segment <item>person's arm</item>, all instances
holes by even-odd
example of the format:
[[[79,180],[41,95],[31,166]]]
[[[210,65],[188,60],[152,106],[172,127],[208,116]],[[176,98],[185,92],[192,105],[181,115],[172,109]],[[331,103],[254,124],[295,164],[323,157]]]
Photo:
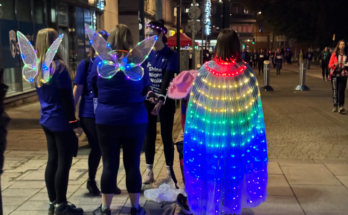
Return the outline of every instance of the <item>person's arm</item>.
[[[162,81],[161,89],[160,94],[165,96],[167,95],[167,91],[171,81],[172,81],[174,77],[175,71],[170,70],[166,70],[163,78]],[[163,97],[158,98],[163,101],[166,99]]]
[[[76,106],[82,94],[84,86],[83,85],[75,84],[73,90],[74,101],[74,105]]]
[[[74,81],[73,95],[74,99],[74,105],[76,106],[82,94],[83,90],[86,80],[86,76],[87,74],[85,66],[85,60],[82,60],[78,66],[76,70],[76,75]]]

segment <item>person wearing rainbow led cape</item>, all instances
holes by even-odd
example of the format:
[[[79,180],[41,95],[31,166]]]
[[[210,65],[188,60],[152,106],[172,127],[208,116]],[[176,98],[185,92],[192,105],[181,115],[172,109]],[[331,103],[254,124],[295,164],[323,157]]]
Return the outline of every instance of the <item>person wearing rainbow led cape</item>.
[[[232,30],[222,30],[218,37],[215,60],[205,63],[198,71],[186,71],[173,80],[169,90],[168,96],[175,99],[185,98],[190,92],[190,98],[187,111],[184,139],[184,165],[185,187],[187,194],[187,201],[189,209],[194,215],[209,214],[241,214],[243,208],[251,208],[257,206],[266,200],[268,179],[267,166],[268,162],[266,137],[262,106],[257,80],[251,67],[240,59],[240,42],[236,33]],[[190,89],[184,86],[192,83]],[[190,79],[184,76],[195,77]]]

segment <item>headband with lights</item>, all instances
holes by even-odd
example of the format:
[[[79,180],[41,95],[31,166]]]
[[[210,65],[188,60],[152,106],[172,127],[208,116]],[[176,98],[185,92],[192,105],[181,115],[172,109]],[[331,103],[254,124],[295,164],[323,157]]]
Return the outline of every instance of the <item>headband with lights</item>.
[[[148,24],[147,27],[153,29],[154,30],[158,30],[163,31],[163,34],[166,34],[167,30],[163,27],[157,26],[152,24]]]

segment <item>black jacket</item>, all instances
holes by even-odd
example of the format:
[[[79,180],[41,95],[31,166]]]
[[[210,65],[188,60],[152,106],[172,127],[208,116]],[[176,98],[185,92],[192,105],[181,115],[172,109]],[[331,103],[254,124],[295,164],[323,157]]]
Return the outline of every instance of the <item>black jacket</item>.
[[[319,60],[321,60],[321,64],[322,68],[324,66],[328,66],[331,56],[331,54],[328,50],[327,52],[323,51],[320,53]]]
[[[306,53],[304,58],[311,61],[313,60],[313,52],[308,52]]]
[[[267,55],[263,52],[264,53],[258,53],[257,58],[259,63],[263,63],[266,59]]]

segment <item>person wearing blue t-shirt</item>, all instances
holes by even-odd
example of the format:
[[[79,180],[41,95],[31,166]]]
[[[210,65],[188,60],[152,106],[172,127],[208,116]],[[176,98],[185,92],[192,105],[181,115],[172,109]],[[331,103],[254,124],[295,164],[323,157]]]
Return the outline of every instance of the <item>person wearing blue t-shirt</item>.
[[[59,49],[52,62],[50,69],[52,75],[47,83],[43,83],[41,79],[42,75],[42,63],[40,63],[37,75],[34,80],[38,97],[41,105],[41,115],[40,122],[46,135],[48,154],[48,160],[45,173],[45,181],[50,202],[49,207],[49,214],[75,215],[83,215],[83,210],[67,202],[66,194],[68,186],[69,174],[73,158],[76,157],[78,148],[78,137],[82,135],[82,130],[79,126],[75,116],[75,108],[73,98],[72,85],[71,78],[66,65],[63,61],[63,57]],[[58,33],[53,29],[47,28],[39,31],[37,36],[36,43],[37,56],[40,62],[44,62],[46,52],[48,48],[58,37]]]
[[[133,81],[127,78],[123,72],[119,71],[112,77],[105,79],[98,75],[98,64],[103,61],[98,55],[94,61],[91,73],[89,77],[95,92],[97,91],[98,100],[98,104],[95,110],[95,118],[98,140],[101,150],[103,162],[103,171],[101,179],[102,205],[93,212],[94,215],[111,215],[110,207],[116,187],[115,183],[119,166],[121,144],[123,149],[123,159],[126,175],[126,186],[132,206],[131,215],[146,215],[145,210],[139,206],[139,199],[142,186],[140,168],[140,156],[146,133],[148,121],[147,113],[143,98],[149,93],[150,83],[148,73],[145,73],[142,79],[138,81]],[[131,32],[127,26],[122,24],[118,24],[111,31],[107,41],[110,45],[111,49],[116,51],[117,57],[121,62],[133,46],[133,41]]]
[[[94,107],[93,100],[95,96],[94,93],[93,88],[91,83],[87,81],[88,77],[91,73],[96,54],[95,50],[91,46],[90,53],[87,58],[82,60],[79,65],[78,65],[74,82],[74,91],[75,107],[80,99],[79,108],[79,117],[81,125],[87,137],[91,150],[89,155],[88,162],[89,178],[87,182],[87,188],[92,195],[98,196],[100,195],[100,191],[95,180],[97,169],[99,165],[101,157],[101,153],[96,129]],[[103,36],[104,39],[107,40],[109,33],[103,30],[97,30],[98,33]],[[115,194],[120,194],[121,190],[116,186]]]
[[[171,170],[173,166],[174,156],[174,148],[172,134],[175,110],[175,101],[171,99],[166,99],[163,97],[159,97],[158,103],[154,104],[149,101],[144,101],[148,112],[149,125],[148,126],[145,150],[147,169],[143,181],[144,184],[148,184],[154,182],[153,166],[155,153],[155,146],[157,131],[157,115],[159,115],[161,127],[161,133],[164,146],[164,151],[166,162],[168,178],[172,177]],[[143,64],[145,72],[149,74],[151,82],[151,86],[154,92],[161,95],[166,96],[168,87],[170,82],[174,78],[174,74],[179,72],[178,63],[178,57],[177,53],[173,51],[165,44],[167,40],[165,36],[167,29],[165,28],[163,20],[149,22],[148,26],[151,30],[151,35],[157,35],[158,39],[147,60]]]

